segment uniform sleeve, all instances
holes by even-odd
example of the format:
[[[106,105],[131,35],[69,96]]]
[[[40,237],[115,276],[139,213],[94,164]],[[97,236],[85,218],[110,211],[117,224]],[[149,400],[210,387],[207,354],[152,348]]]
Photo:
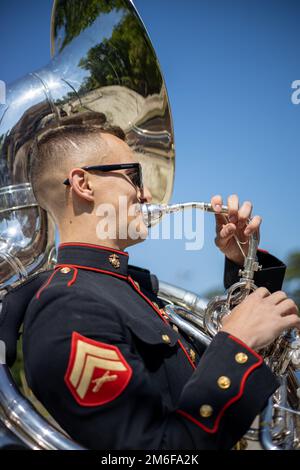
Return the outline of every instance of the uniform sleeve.
[[[259,287],[266,287],[271,293],[276,291],[281,290],[286,270],[286,265],[274,256],[267,252],[259,249],[257,252],[258,263],[262,266],[262,270],[255,273],[254,278],[255,284]],[[243,268],[233,262],[226,257],[225,258],[224,281],[224,285],[226,289],[239,280],[239,270]]]
[[[217,334],[201,359],[199,364],[187,382],[174,409],[166,406],[162,389],[155,385],[151,375],[159,367],[164,367],[160,359],[162,351],[159,345],[149,369],[128,338],[128,332],[115,311],[90,299],[86,300],[78,293],[75,303],[74,297],[46,300],[40,316],[38,311],[32,326],[28,325],[24,338],[25,369],[29,383],[35,394],[57,421],[76,440],[91,449],[145,449],[230,449],[245,432],[278,385],[276,379],[257,354],[238,340],[223,332]],[[41,335],[39,331],[47,325],[48,335]]]
[[[265,364],[262,357],[238,339],[224,332],[219,332],[214,338],[211,344],[206,350],[194,374],[183,390],[177,412],[185,418],[187,428],[193,438],[194,448],[205,449],[229,449],[246,433],[255,417],[265,406],[270,395],[278,388],[279,384],[275,376]],[[194,432],[196,427],[198,432]]]

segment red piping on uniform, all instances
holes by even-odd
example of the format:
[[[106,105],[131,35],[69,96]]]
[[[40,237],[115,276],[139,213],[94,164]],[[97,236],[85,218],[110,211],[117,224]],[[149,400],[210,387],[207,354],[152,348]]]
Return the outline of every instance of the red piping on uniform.
[[[262,361],[263,360],[262,356],[260,356],[257,352],[252,349],[242,341],[234,336],[230,335],[229,334],[229,338],[241,345],[245,348],[257,358],[257,359]]]
[[[128,276],[128,280],[130,283],[138,293],[139,295],[143,297],[146,301],[155,311],[160,317],[163,321],[163,322],[169,326],[168,322],[165,319],[162,315],[158,308],[157,309],[153,303],[152,303],[150,299],[149,299],[138,289],[133,280],[130,276]],[[194,369],[196,369],[196,367],[189,356],[183,345],[180,340],[177,340],[181,348],[185,354],[193,368]]]
[[[39,299],[40,297],[41,292],[49,285],[53,277],[57,270],[56,267],[55,269],[51,275],[50,275],[48,279],[41,287],[37,292],[36,294],[36,298]]]
[[[264,250],[260,248],[259,248],[256,250],[264,253],[268,254],[270,253],[266,250]]]
[[[75,267],[72,269],[74,269],[74,273],[72,278],[67,284],[68,287],[70,287],[75,281],[77,277],[78,271],[79,270]]]
[[[193,369],[196,369],[196,367],[194,363],[192,361],[186,350],[183,345],[181,341],[179,339],[177,340],[181,347],[181,348],[185,354],[191,365],[192,365]]]
[[[212,434],[218,431],[219,423],[225,411],[229,406],[235,402],[240,399],[243,394],[246,381],[251,372],[262,364],[263,358],[259,356],[259,361],[255,364],[250,367],[244,374],[242,378],[240,387],[239,392],[236,396],[232,397],[224,406],[217,417],[213,428],[211,429],[207,427],[192,416],[188,413],[182,410],[176,410],[176,412],[188,419],[208,433]]]
[[[127,280],[127,276],[100,269],[87,266],[70,264],[65,264],[65,263],[63,264],[57,264],[56,267],[63,267],[65,266],[72,267],[76,268],[89,270],[98,272],[111,275],[119,278]]]
[[[126,252],[111,248],[102,246],[100,245],[93,244],[78,242],[65,242],[59,244],[59,248],[63,247],[64,246],[83,246],[96,248],[102,250],[119,253],[128,257],[130,255]]]

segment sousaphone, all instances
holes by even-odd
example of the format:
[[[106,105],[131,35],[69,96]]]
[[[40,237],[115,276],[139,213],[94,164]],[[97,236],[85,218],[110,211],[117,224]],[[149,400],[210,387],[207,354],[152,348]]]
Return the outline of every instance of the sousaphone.
[[[36,139],[46,131],[62,125],[91,124],[103,127],[120,127],[125,132],[127,143],[134,149],[137,159],[141,162],[146,183],[153,195],[153,204],[140,207],[149,227],[166,213],[193,208],[211,211],[211,205],[199,202],[169,206],[173,188],[175,159],[173,126],[167,92],[158,61],[145,28],[132,2],[128,0],[54,0],[51,22],[51,55],[45,59],[46,66],[31,73],[6,87],[6,101],[0,108],[0,300],[5,307],[0,314],[0,448],[63,449],[83,449],[61,430],[44,418],[20,392],[13,379],[9,367],[14,362],[18,336],[23,320],[5,304],[6,295],[25,283],[34,280],[36,275],[53,268],[56,261],[55,226],[52,219],[36,202],[30,182],[32,148]],[[268,406],[262,415],[258,431],[249,430],[248,439],[260,439],[264,448],[297,448],[299,444],[298,433],[300,366],[300,341],[297,332],[292,331],[281,337],[265,353],[265,359],[283,381],[277,396],[271,397]],[[226,294],[207,303],[196,295],[177,286],[160,282],[160,296],[166,301],[168,314],[174,324],[207,347],[220,326],[222,317],[255,288],[254,274],[259,268],[256,257],[257,239],[252,236],[239,283],[231,287]]]

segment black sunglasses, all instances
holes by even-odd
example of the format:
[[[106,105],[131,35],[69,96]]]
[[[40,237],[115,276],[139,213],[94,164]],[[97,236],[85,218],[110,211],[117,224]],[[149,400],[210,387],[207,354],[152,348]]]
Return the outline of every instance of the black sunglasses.
[[[107,172],[122,169],[134,169],[135,171],[127,174],[127,175],[134,186],[138,188],[142,191],[143,189],[143,185],[142,168],[140,163],[126,163],[122,164],[99,165],[91,166],[85,166],[80,168],[87,171],[91,171],[93,170]],[[66,185],[71,185],[68,178],[62,183]]]

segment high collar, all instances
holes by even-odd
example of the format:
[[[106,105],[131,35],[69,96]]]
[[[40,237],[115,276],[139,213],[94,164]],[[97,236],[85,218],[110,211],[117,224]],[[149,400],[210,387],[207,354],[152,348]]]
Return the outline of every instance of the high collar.
[[[129,256],[127,252],[116,250],[115,249],[98,245],[78,242],[68,242],[59,244],[58,248],[57,265],[71,265],[101,272],[108,272],[121,277],[128,277],[128,260]]]

